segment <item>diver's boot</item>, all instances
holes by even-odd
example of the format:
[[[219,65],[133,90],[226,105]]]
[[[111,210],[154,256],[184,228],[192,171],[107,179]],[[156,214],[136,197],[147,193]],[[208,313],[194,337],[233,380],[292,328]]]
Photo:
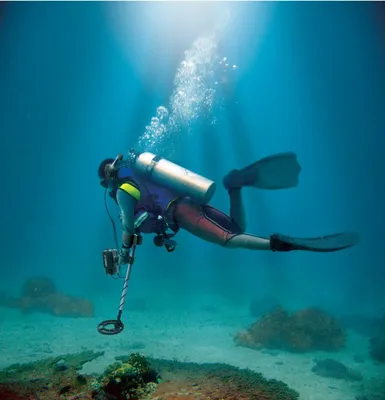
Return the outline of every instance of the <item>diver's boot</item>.
[[[293,244],[281,239],[282,235],[276,234],[274,234],[270,236],[270,247],[273,252],[286,252],[296,250],[300,250],[302,249],[297,246],[293,245]]]
[[[245,186],[252,186],[253,182],[253,179],[249,179],[249,182],[244,175],[241,170],[234,169],[224,176],[223,180],[223,184],[226,190],[229,192],[234,189],[240,189]]]

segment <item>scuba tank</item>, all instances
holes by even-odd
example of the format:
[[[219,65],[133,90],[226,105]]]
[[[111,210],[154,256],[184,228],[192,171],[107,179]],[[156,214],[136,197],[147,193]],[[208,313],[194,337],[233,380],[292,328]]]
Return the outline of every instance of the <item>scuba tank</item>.
[[[207,204],[212,198],[215,192],[216,188],[215,182],[208,179],[150,152],[136,153],[132,148],[129,152],[129,162],[131,167],[140,175],[158,185],[169,189],[180,195],[189,197],[201,204]]]

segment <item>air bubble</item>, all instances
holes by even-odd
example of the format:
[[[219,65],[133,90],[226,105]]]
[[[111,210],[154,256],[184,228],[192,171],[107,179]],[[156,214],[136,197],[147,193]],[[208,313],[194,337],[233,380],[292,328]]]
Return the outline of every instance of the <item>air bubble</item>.
[[[151,151],[164,153],[164,148],[169,147],[169,142],[178,137],[181,132],[190,132],[195,121],[199,119],[206,119],[211,124],[215,124],[216,120],[213,114],[214,105],[219,103],[216,98],[216,92],[218,85],[229,81],[227,75],[231,70],[227,61],[227,57],[219,58],[217,52],[217,45],[214,37],[201,37],[194,42],[191,48],[184,52],[185,57],[177,70],[174,82],[175,86],[170,99],[170,103],[168,108],[161,106],[156,109],[156,117],[152,118],[139,140],[139,144],[143,151]],[[233,64],[232,69],[237,68]]]
[[[156,111],[156,115],[158,119],[164,123],[167,120],[169,113],[166,107],[162,106],[159,106]]]

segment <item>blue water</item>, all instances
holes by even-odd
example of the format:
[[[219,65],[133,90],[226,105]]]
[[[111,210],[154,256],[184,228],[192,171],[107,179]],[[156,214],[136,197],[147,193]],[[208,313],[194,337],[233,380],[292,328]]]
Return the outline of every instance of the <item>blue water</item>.
[[[262,236],[277,232],[297,236],[314,236],[343,231],[356,231],[362,236],[359,246],[333,254],[255,252],[224,249],[201,241],[183,232],[178,235],[178,250],[170,254],[152,245],[152,237],[144,237],[144,245],[139,248],[128,296],[155,300],[166,291],[179,303],[188,304],[204,293],[219,295],[236,304],[246,304],[256,296],[273,295],[289,307],[319,305],[337,314],[384,313],[384,205],[385,46],[384,15],[380,6],[370,3],[234,3],[190,4],[174,3],[31,2],[1,4],[0,11],[0,112],[2,179],[0,289],[17,296],[27,277],[39,275],[50,277],[61,291],[93,300],[99,319],[113,317],[120,294],[121,282],[105,276],[100,252],[114,245],[111,225],[104,208],[103,195],[96,173],[100,161],[136,146],[156,152],[219,183],[212,205],[228,212],[228,197],[220,182],[224,174],[274,152],[295,151],[303,168],[297,189],[269,192],[246,189],[244,193],[249,232]],[[162,137],[152,141],[144,135],[159,105],[171,112],[178,104],[174,94],[187,83],[174,81],[183,60],[197,61],[213,72],[202,86],[189,86],[190,93],[204,96],[201,103],[183,105],[184,119],[177,119],[174,127],[167,126]],[[212,50],[193,49],[200,37]],[[207,50],[210,59],[198,59]],[[119,211],[110,203],[113,216]],[[166,306],[172,311],[173,301]]]

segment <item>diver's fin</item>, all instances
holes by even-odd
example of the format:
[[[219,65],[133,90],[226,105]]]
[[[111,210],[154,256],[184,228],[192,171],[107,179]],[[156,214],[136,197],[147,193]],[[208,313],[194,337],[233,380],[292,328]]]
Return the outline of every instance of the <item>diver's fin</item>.
[[[271,190],[278,189],[285,189],[295,187],[298,185],[298,180],[301,167],[298,162],[296,154],[292,152],[287,152],[283,153],[280,153],[263,158],[256,162],[240,170],[233,170],[223,178],[223,184],[227,190],[234,188],[240,188],[246,186],[255,187],[261,189],[267,189]]]
[[[342,233],[313,238],[295,238],[288,236],[279,234],[275,234],[270,237],[270,244],[272,251],[284,252],[286,251],[299,250],[317,252],[332,252],[342,250],[356,245],[359,241],[359,235],[355,233],[346,232],[348,233]]]

